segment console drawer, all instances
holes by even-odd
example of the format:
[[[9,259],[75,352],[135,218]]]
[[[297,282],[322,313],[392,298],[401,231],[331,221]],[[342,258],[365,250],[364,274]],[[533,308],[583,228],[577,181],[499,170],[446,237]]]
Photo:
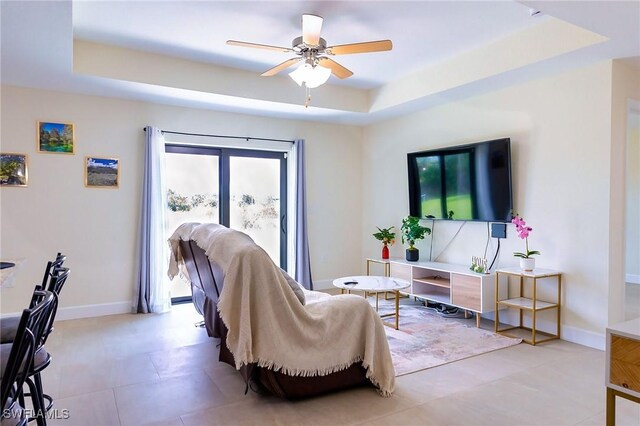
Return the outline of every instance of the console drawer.
[[[398,263],[390,262],[390,276],[396,278],[404,280],[411,282],[412,278],[411,273],[411,265],[407,265]]]
[[[610,365],[610,383],[636,392],[640,392],[640,341],[626,337],[616,335],[612,333],[611,338]]]
[[[481,298],[482,288],[481,278],[453,273],[451,275],[451,300],[452,304],[470,310],[480,312],[482,311],[482,302]]]

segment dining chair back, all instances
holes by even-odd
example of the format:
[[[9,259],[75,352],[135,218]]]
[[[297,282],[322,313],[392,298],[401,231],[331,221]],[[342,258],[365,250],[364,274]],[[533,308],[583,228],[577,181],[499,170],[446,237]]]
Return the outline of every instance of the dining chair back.
[[[41,286],[36,286],[36,289],[45,289],[54,292],[58,297],[68,275],[68,268],[61,267],[67,257],[58,252],[55,260],[47,262]],[[19,315],[9,316],[0,319],[0,343],[11,343],[15,339],[17,327],[20,319]],[[33,307],[34,300],[32,297],[30,307]]]
[[[55,299],[53,308],[48,320],[42,339],[41,346],[45,344],[48,337],[54,330],[54,323],[59,303],[59,295],[70,273],[70,268],[61,267],[54,270],[51,277],[48,288],[45,289],[52,293]]]
[[[66,256],[59,252],[54,260],[48,262],[46,267],[41,286],[46,289],[48,284],[53,278],[53,274],[56,269],[61,267],[66,260]]]
[[[37,316],[33,317],[27,326],[33,332],[35,343],[35,352],[30,365],[29,373],[25,381],[29,388],[29,393],[24,396],[30,396],[32,401],[33,409],[35,416],[30,418],[29,421],[35,419],[39,426],[46,426],[46,413],[53,404],[53,399],[44,393],[41,376],[41,371],[49,365],[51,361],[51,357],[44,347],[44,345],[50,332],[57,307],[58,301],[57,296],[52,292],[43,289],[37,285],[32,297],[31,309],[35,309],[40,306],[44,306]],[[45,400],[49,403],[45,406]]]
[[[26,414],[20,404],[22,398],[23,386],[28,374],[35,350],[35,340],[32,332],[26,326],[33,311],[26,308],[23,312],[17,331],[16,338],[12,344],[5,369],[2,373],[1,394],[2,419],[8,419],[7,423],[22,425],[27,423]]]
[[[11,349],[6,366],[2,373],[2,383],[1,387],[2,397],[2,408],[13,410],[10,406],[16,408],[17,401],[23,400],[22,387],[25,382],[29,385],[35,412],[44,413],[44,405],[41,395],[34,393],[33,383],[29,378],[34,372],[34,363],[35,355],[45,338],[46,330],[56,304],[56,299],[52,292],[42,290],[36,286],[29,309],[24,310],[19,323],[14,341],[10,344]],[[39,426],[47,423],[43,416],[38,421]],[[12,417],[14,411],[2,412]],[[20,409],[15,411],[19,413]]]
[[[38,309],[34,315],[31,315],[27,326],[32,332],[34,336],[37,351],[43,346],[49,333],[49,328],[57,308],[57,299],[54,293],[43,289],[37,285],[32,295],[32,299],[30,305],[30,309],[34,310]]]
[[[61,291],[70,273],[70,269],[65,267],[57,267],[53,269],[49,283],[49,284],[45,289],[52,292],[59,297]]]
[[[46,425],[46,414],[53,405],[53,398],[48,394],[44,392],[41,374],[42,371],[50,365],[52,357],[44,346],[49,336],[52,332],[54,328],[54,323],[59,303],[59,295],[70,273],[70,269],[62,266],[61,265],[67,258],[59,253],[55,261],[48,262],[47,269],[43,281],[47,286],[36,286],[31,306],[38,301],[39,295],[44,291],[51,295],[53,299],[52,305],[47,316],[44,320],[43,327],[36,336],[36,351],[34,357],[34,361],[26,381],[30,391],[27,395],[31,396],[31,398],[34,408],[37,407],[35,418],[30,418],[29,421],[35,419],[40,426]]]

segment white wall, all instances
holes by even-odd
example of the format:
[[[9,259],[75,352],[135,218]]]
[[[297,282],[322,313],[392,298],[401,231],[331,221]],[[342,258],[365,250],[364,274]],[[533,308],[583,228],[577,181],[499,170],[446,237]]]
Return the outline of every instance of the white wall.
[[[611,214],[610,218],[609,269],[609,324],[615,324],[625,320],[625,226],[625,208],[626,202],[625,179],[628,121],[628,107],[630,98],[640,99],[640,74],[636,68],[622,60],[615,60],[612,65],[611,140],[611,157],[610,200]]]
[[[627,128],[626,175],[626,229],[625,233],[626,241],[626,258],[625,266],[628,282],[632,280],[636,283],[640,284],[640,110],[630,109]],[[640,100],[634,103],[640,108]]]
[[[85,309],[83,313],[128,311],[134,288],[138,221],[143,161],[143,126],[150,125],[169,130],[288,139],[303,138],[307,141],[307,173],[310,249],[314,280],[323,280],[353,273],[353,266],[361,264],[360,217],[362,213],[360,191],[362,174],[360,156],[362,131],[359,127],[274,119],[152,104],[108,98],[3,86],[1,94],[1,151],[28,154],[29,184],[27,188],[0,188],[0,258],[22,258],[26,261],[16,275],[13,288],[1,288],[1,313],[17,312],[27,304],[34,285],[39,282],[46,262],[58,251],[66,252],[72,272],[61,299],[61,307],[112,304],[105,307]],[[36,152],[36,120],[72,122],[76,125],[76,155],[55,155]],[[83,163],[85,155],[115,157],[121,160],[121,181],[119,189],[89,189],[84,187]]]
[[[529,248],[543,252],[537,259],[537,266],[563,271],[563,338],[597,346],[603,346],[603,334],[607,325],[609,229],[611,106],[612,62],[605,62],[555,76],[535,81],[373,125],[364,131],[363,210],[369,213],[363,219],[363,256],[378,255],[379,245],[370,235],[377,226],[400,226],[401,218],[408,214],[406,152],[506,137],[512,139],[514,207],[533,227]],[[438,260],[467,265],[472,255],[483,255],[486,239],[486,224],[469,222]],[[517,266],[511,252],[523,250],[523,241],[517,238],[513,226],[509,224],[498,266]],[[458,229],[459,223],[438,222],[436,226],[433,253],[439,253]],[[419,244],[422,260],[428,257],[429,243],[429,238]],[[403,256],[404,247],[399,244],[392,248],[392,255]]]
[[[364,256],[379,256],[380,245],[371,235],[377,226],[398,226],[408,211],[406,152],[504,137],[512,138],[514,206],[534,228],[529,246],[542,252],[537,265],[563,271],[563,338],[600,347],[612,311],[622,308],[617,286],[610,290],[611,276],[623,275],[623,267],[611,262],[609,256],[624,245],[624,221],[615,219],[623,209],[624,197],[612,192],[619,169],[624,169],[624,157],[617,144],[617,100],[633,95],[635,76],[609,61],[361,128],[265,118],[167,106],[107,98],[2,86],[1,149],[29,154],[29,188],[0,188],[0,258],[26,258],[25,266],[17,275],[14,288],[2,288],[1,313],[14,312],[26,304],[33,284],[39,281],[44,262],[59,250],[68,253],[73,274],[62,302],[64,307],[113,303],[127,307],[133,290],[142,158],[143,126],[152,125],[167,129],[292,139],[300,136],[307,140],[309,221],[313,275],[318,282],[364,270]],[[451,243],[460,223],[437,223],[432,252],[442,261],[466,265],[472,255],[483,254],[486,238],[486,224],[469,222]],[[36,153],[36,120],[70,121],[76,124],[77,153],[73,156]],[[83,160],[85,155],[120,157],[123,177],[119,190],[84,189]],[[511,253],[524,248],[510,224],[497,266],[516,265]],[[428,256],[430,239],[418,244],[423,260]],[[392,256],[403,256],[404,247],[398,244],[392,248]]]

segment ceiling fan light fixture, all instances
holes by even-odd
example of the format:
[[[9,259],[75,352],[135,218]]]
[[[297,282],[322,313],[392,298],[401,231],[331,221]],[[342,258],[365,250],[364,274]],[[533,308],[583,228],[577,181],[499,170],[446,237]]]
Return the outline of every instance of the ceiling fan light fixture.
[[[262,73],[261,76],[268,77],[273,76],[298,63],[300,65],[289,75],[301,88],[304,84],[307,97],[305,103],[306,108],[311,101],[310,90],[326,83],[332,73],[341,80],[352,76],[353,72],[327,56],[388,51],[392,49],[392,40],[383,40],[328,46],[326,40],[320,37],[323,21],[321,16],[310,14],[302,14],[302,35],[293,39],[292,43],[290,48],[231,40],[226,41],[229,45],[287,52],[291,52],[297,56],[279,64]]]
[[[301,87],[304,83],[307,88],[315,88],[325,83],[329,78],[331,74],[331,70],[322,66],[318,65],[313,66],[307,62],[303,62],[298,68],[288,75]]]
[[[311,14],[302,14],[303,42],[309,46],[316,46],[319,44],[321,28],[322,28],[323,18],[319,16]]]

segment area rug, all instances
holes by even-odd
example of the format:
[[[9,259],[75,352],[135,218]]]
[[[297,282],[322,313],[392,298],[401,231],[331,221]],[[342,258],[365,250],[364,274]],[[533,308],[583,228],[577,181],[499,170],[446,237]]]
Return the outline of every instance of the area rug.
[[[390,327],[385,327],[396,373],[399,376],[474,356],[520,344],[521,339],[509,338],[481,328],[477,328],[475,319],[470,319],[443,317],[437,313],[411,301],[404,300],[400,308],[400,330],[396,330]],[[383,303],[388,306],[381,306],[381,313],[389,312],[388,303]]]

